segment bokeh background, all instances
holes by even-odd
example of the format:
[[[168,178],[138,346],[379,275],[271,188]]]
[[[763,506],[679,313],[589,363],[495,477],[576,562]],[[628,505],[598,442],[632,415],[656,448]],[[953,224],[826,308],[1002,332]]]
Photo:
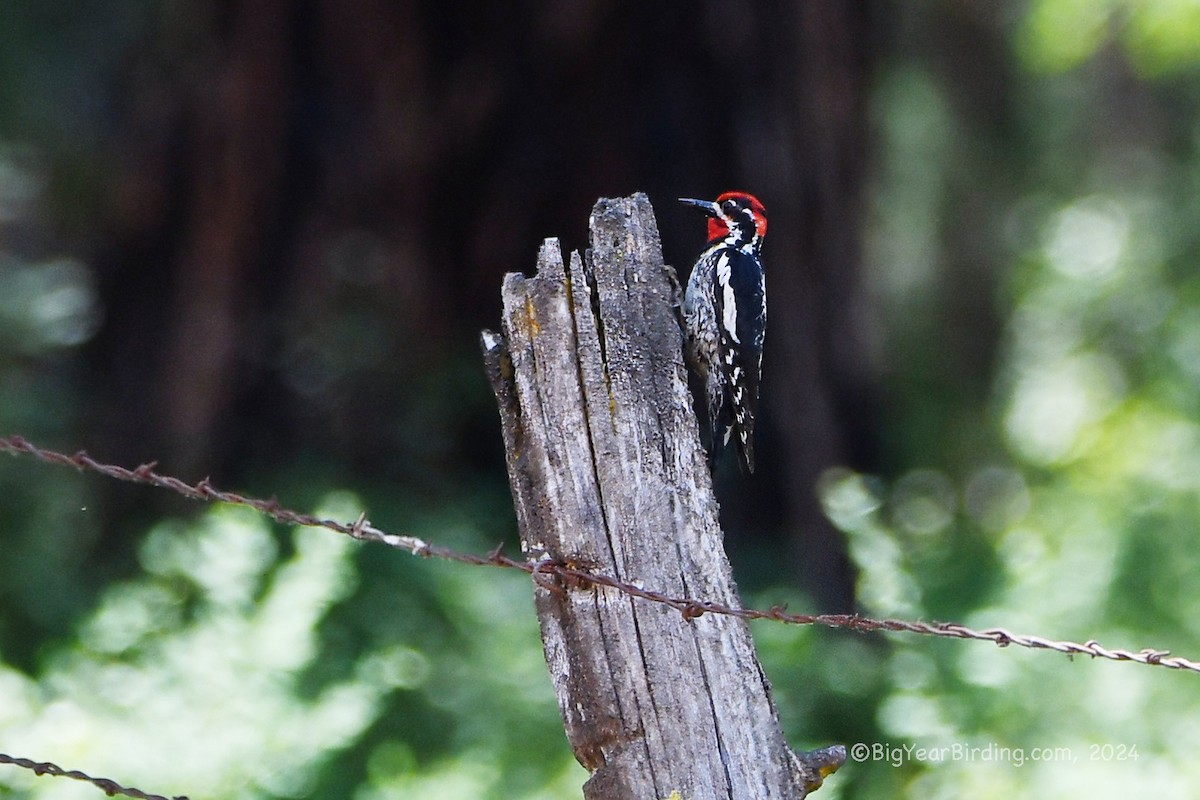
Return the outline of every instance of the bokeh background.
[[[1028,0],[1024,2],[552,2],[192,0],[47,4],[6,2],[0,32],[0,432],[130,466],[156,459],[161,470],[351,522],[364,509],[377,526],[478,553],[516,540],[496,411],[480,365],[478,330],[498,325],[501,275],[530,269],[543,236],[586,247],[586,217],[595,198],[646,191],[656,206],[667,259],[684,272],[701,247],[703,223],[673,199],[747,188],[768,206],[770,313],[757,475],[744,479],[727,463],[717,482],[730,555],[748,604],[1003,626],[1018,632],[1200,657],[1200,225],[1200,5],[1184,0]],[[0,461],[0,752],[56,762],[163,794],[231,798],[553,798],[577,796],[585,775],[567,749],[541,653],[527,577],[427,560],[73,471],[9,457]],[[798,747],[860,742],[889,746],[888,757],[844,766],[818,797],[1189,796],[1200,783],[1200,676],[989,645],[756,624],[753,629],[791,741]],[[95,798],[97,789],[0,766],[0,795],[16,798]],[[903,747],[975,748],[975,757],[898,755]]]

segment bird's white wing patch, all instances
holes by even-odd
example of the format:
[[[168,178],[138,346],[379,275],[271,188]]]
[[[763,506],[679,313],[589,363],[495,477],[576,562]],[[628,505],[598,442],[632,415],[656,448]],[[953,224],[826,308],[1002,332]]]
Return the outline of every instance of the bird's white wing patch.
[[[741,344],[737,334],[737,305],[731,281],[731,267],[728,253],[722,253],[719,258],[716,269],[717,284],[722,293],[722,316],[721,323],[726,334],[734,344]]]

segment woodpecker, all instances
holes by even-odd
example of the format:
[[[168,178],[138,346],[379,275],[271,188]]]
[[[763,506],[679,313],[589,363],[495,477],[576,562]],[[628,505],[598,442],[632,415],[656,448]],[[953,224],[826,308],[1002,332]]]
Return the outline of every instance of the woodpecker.
[[[680,202],[700,208],[708,215],[708,244],[694,265],[684,296],[685,353],[690,367],[703,380],[711,434],[709,464],[714,471],[720,452],[734,440],[740,470],[754,472],[753,432],[757,409],[766,318],[765,276],[760,254],[767,227],[766,211],[757,198],[745,192],[730,191],[721,195],[713,202],[681,197]]]

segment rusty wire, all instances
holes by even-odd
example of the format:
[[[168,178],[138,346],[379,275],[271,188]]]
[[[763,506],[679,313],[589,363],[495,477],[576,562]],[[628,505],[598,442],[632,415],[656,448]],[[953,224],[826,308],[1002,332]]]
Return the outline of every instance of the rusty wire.
[[[109,796],[120,795],[147,800],[188,800],[187,796],[175,796],[171,798],[155,794],[147,793],[135,788],[123,786],[110,779],[93,777],[78,770],[66,770],[50,762],[36,762],[30,759],[17,757],[0,753],[0,763],[10,764],[33,771],[37,776],[48,775],[73,779],[90,783],[101,789]]]
[[[1200,673],[1200,662],[1172,655],[1168,651],[1148,648],[1137,651],[1107,648],[1094,640],[1080,643],[1012,633],[1000,627],[977,630],[955,623],[878,619],[852,614],[794,614],[777,605],[767,610],[739,608],[697,599],[676,597],[629,583],[613,577],[549,559],[535,561],[512,559],[498,548],[485,556],[460,552],[413,537],[385,532],[371,525],[364,514],[350,524],[299,513],[283,507],[275,497],[265,501],[218,489],[206,478],[193,485],[176,478],[155,472],[156,461],[131,469],[98,462],[82,450],[70,456],[37,447],[20,436],[0,437],[0,452],[30,456],[47,463],[70,466],[121,480],[164,488],[193,499],[216,501],[253,508],[281,523],[325,528],[365,541],[377,541],[422,557],[431,557],[478,566],[486,565],[528,572],[540,585],[549,586],[554,577],[565,586],[607,587],[627,595],[674,608],[689,620],[707,613],[731,616],[747,620],[769,620],[798,625],[818,625],[864,632],[882,631],[910,633],[957,639],[987,641],[1001,647],[1014,646],[1164,667]]]

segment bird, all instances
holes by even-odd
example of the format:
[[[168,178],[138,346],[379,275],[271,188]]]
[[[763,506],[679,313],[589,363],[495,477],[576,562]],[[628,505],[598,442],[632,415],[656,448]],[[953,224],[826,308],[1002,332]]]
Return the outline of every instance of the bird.
[[[756,197],[744,191],[728,191],[711,201],[680,197],[678,201],[701,209],[707,216],[707,246],[695,262],[685,290],[683,310],[686,361],[703,383],[710,431],[709,466],[714,472],[721,452],[734,442],[740,471],[754,473],[753,436],[758,403],[766,319],[766,288],[761,252],[767,229],[766,209]]]

